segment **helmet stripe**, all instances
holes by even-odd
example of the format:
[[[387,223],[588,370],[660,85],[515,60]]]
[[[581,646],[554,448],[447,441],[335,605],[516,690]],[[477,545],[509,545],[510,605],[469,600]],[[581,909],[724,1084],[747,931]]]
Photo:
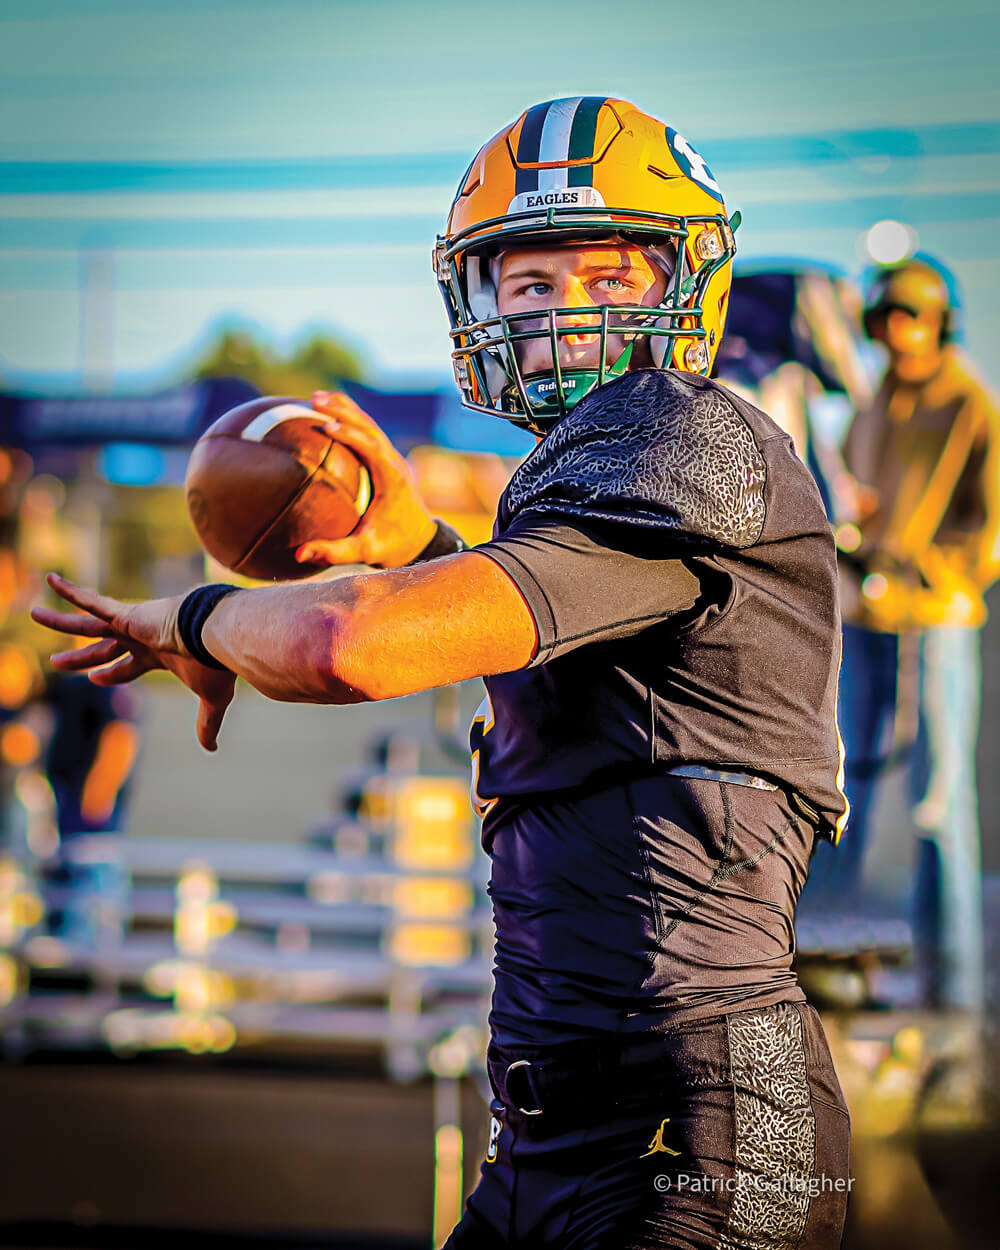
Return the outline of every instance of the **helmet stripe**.
[[[546,115],[550,107],[550,101],[535,106],[527,112],[522,125],[516,154],[518,165],[538,162],[542,131]],[[517,194],[538,189],[538,170],[517,168],[515,190]]]
[[[519,166],[529,164],[555,165],[560,167],[547,169],[516,169],[515,192],[559,190],[571,186],[593,186],[593,165],[588,164],[566,168],[566,162],[585,161],[594,154],[599,113],[606,102],[606,97],[571,97],[536,105],[526,113],[519,135],[516,158]]]
[[[574,120],[568,150],[568,160],[582,160],[593,156],[596,146],[596,133],[599,114],[606,101],[604,97],[585,97],[580,101]],[[568,186],[586,186],[593,185],[593,163],[570,168]]]
[[[538,161],[545,163],[563,163],[567,160],[574,119],[582,98],[578,97],[554,101],[550,106],[543,127]],[[567,185],[567,172],[565,168],[539,170],[538,190],[564,189]]]

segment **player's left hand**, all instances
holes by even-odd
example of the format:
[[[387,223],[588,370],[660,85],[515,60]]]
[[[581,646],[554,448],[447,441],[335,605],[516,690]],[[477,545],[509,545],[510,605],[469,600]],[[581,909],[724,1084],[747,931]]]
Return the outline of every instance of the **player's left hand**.
[[[62,672],[86,672],[93,683],[104,687],[128,683],[155,669],[165,669],[179,678],[199,699],[196,733],[201,746],[208,751],[216,751],[218,735],[227,709],[234,695],[235,674],[207,667],[193,658],[182,645],[177,627],[177,611],[184,596],[130,604],[78,587],[56,574],[48,574],[47,583],[63,599],[82,611],[65,612],[43,607],[32,608],[31,618],[48,628],[71,635],[96,639],[82,648],[55,653],[51,658],[53,667]]]

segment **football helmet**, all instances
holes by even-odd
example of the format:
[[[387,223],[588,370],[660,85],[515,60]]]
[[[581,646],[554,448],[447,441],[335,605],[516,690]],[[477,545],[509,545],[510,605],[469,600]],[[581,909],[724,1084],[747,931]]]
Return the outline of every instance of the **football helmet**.
[[[465,406],[543,433],[595,388],[627,371],[637,340],[646,339],[653,364],[708,375],[725,325],[738,214],[728,218],[721,191],[706,163],[682,135],[624,101],[599,96],[546,101],[529,109],[480,149],[462,178],[443,233],[435,242],[434,267],[449,317],[455,375]],[[638,246],[667,273],[666,291],[659,305],[599,305],[594,308],[593,333],[600,336],[600,365],[595,368],[560,367],[558,338],[581,331],[563,320],[579,310],[553,308],[539,313],[498,314],[496,286],[498,255],[510,247],[618,240]],[[519,367],[517,343],[541,336],[550,344],[552,367],[547,372],[527,374]],[[608,365],[608,338],[623,335],[625,346]]]

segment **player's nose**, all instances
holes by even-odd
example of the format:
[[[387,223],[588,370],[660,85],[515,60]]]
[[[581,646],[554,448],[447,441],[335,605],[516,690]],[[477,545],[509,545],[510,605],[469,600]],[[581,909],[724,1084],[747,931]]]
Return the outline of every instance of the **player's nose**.
[[[565,276],[557,286],[556,292],[559,300],[559,306],[565,308],[584,309],[593,308],[595,304],[584,282],[573,274]]]
[[[557,292],[559,299],[558,307],[575,311],[562,313],[558,319],[563,327],[576,327],[594,330],[600,327],[599,316],[595,311],[597,307],[586,286],[579,278],[569,274],[561,283]],[[569,336],[569,342],[575,341],[575,336]]]

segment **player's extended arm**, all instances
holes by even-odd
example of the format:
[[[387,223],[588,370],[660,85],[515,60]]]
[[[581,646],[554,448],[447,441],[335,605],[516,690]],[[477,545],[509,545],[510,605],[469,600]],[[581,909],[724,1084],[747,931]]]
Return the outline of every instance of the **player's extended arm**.
[[[534,619],[510,577],[491,559],[473,551],[403,569],[359,575],[303,587],[289,585],[232,594],[221,601],[208,619],[201,638],[211,654],[266,695],[279,700],[343,703],[391,698],[471,678],[521,668],[531,660],[537,643]]]
[[[48,580],[54,590],[86,615],[36,607],[33,618],[53,629],[96,639],[88,646],[53,655],[53,665],[62,671],[89,671],[97,685],[126,683],[155,668],[168,668],[201,698],[198,732],[201,744],[213,750],[236,673],[269,697],[289,702],[350,703],[390,698],[478,676],[525,667],[535,653],[536,633],[533,617],[510,577],[491,559],[473,551],[410,567],[345,577],[326,583],[292,583],[234,592],[218,603],[205,625],[201,638],[208,651],[231,671],[224,673],[193,660],[181,639],[176,618],[183,596],[129,605],[78,587],[52,574]]]
[[[222,671],[197,662],[184,645],[176,620],[182,597],[127,605],[50,575],[51,588],[86,615],[36,608],[31,615],[49,628],[96,639],[87,647],[54,655],[53,666],[63,671],[88,671],[98,685],[114,685],[130,681],[155,668],[168,668],[199,697],[198,738],[212,751],[238,674],[268,697],[284,701],[344,703],[390,698],[476,676],[511,671],[530,662],[537,642],[533,617],[510,577],[490,558],[472,551],[411,565],[434,534],[435,523],[421,501],[408,467],[376,424],[345,396],[317,393],[313,405],[332,420],[331,430],[367,463],[373,484],[373,501],[356,531],[346,539],[304,545],[299,557],[336,564],[362,562],[382,566],[383,570],[322,583],[292,583],[232,593],[216,605],[203,629],[202,644],[230,671]]]

